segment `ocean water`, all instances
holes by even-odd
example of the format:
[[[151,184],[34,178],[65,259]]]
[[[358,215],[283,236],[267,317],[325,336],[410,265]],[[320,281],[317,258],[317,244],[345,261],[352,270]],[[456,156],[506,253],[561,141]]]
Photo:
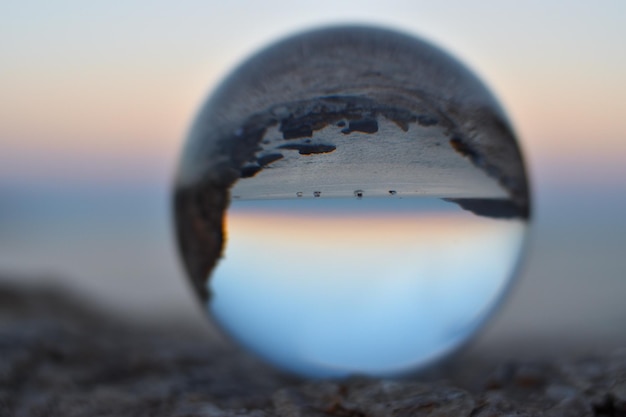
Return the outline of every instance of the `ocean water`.
[[[288,370],[317,377],[339,377],[352,374],[389,375],[401,374],[429,364],[457,347],[469,338],[490,314],[507,288],[515,270],[525,236],[526,222],[520,219],[502,219],[480,216],[437,198],[371,198],[264,200],[234,201],[227,215],[227,241],[223,256],[209,279],[210,298],[207,308],[219,326],[235,339],[271,363]]]
[[[104,187],[96,184],[87,188],[63,187],[34,188],[24,186],[0,193],[0,286],[50,286],[76,295],[103,312],[150,327],[187,329],[199,335],[213,335],[215,343],[222,340],[209,328],[181,267],[172,232],[170,190],[166,187]],[[566,184],[554,182],[549,176],[535,187],[534,219],[530,227],[528,248],[519,276],[506,300],[470,346],[473,353],[498,360],[544,357],[549,354],[576,355],[626,346],[626,333],[621,330],[626,319],[626,304],[622,301],[626,288],[626,258],[622,255],[626,242],[626,222],[622,219],[626,208],[626,189],[622,186]],[[311,264],[311,259],[299,257],[296,265],[301,269]],[[445,202],[445,207],[456,211],[456,206]]]

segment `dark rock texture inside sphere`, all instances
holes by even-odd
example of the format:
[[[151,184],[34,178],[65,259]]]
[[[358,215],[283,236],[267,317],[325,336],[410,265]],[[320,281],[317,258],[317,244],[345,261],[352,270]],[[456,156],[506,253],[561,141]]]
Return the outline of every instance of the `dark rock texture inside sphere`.
[[[284,192],[290,196],[328,197],[329,193],[317,185],[332,182],[338,193],[353,196],[354,187],[348,180],[343,191],[342,180],[346,175],[368,177],[372,163],[406,164],[422,155],[425,159],[414,164],[417,172],[403,171],[404,179],[441,178],[444,171],[460,180],[455,193],[443,196],[480,216],[529,218],[529,194],[522,157],[509,122],[496,100],[473,74],[453,58],[422,40],[393,31],[371,27],[347,26],[328,28],[302,33],[278,42],[248,59],[223,81],[200,110],[191,128],[177,176],[174,203],[178,238],[185,265],[198,292],[206,298],[206,279],[221,255],[224,243],[223,216],[231,198],[259,198],[263,192]],[[364,189],[367,195],[403,195],[413,191],[392,183],[393,177],[372,179],[372,189]],[[379,138],[379,159],[356,152],[360,138]],[[280,187],[273,178],[297,171],[304,182],[297,188]],[[414,155],[404,152],[392,139],[414,136]],[[311,163],[328,164],[328,168],[317,172],[334,173],[327,178],[307,175]],[[420,183],[420,193],[439,194],[441,183]],[[462,190],[479,183],[477,195],[465,195]],[[350,171],[342,170],[346,161],[350,162]],[[479,201],[462,202],[469,197]]]

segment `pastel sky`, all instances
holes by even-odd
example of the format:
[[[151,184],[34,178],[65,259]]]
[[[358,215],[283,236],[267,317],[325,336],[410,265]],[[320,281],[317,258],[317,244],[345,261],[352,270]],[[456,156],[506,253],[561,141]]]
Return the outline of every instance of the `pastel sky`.
[[[145,1],[125,2],[41,1],[4,2],[0,7],[0,182],[152,182],[170,179],[185,132],[200,102],[228,71],[249,54],[272,41],[296,31],[325,24],[345,22],[374,23],[423,36],[457,56],[477,72],[494,91],[508,111],[519,134],[530,165],[538,174],[561,180],[584,170],[586,177],[598,180],[623,178],[626,171],[622,167],[626,152],[626,40],[626,2],[617,0],[598,3],[584,1],[470,2],[452,0],[438,1],[347,1],[340,4],[331,0],[306,1]]]

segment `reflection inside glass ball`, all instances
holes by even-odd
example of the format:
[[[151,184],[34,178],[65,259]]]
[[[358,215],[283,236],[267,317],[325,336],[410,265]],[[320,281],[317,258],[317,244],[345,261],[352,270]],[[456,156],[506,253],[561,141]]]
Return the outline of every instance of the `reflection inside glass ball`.
[[[420,369],[459,347],[483,324],[506,291],[519,261],[529,217],[528,187],[521,154],[505,114],[483,84],[460,63],[426,42],[397,32],[369,27],[334,27],[299,34],[275,44],[246,60],[221,84],[202,107],[190,131],[178,171],[174,202],[180,250],[188,273],[210,316],[233,338],[268,361],[288,371],[316,377],[341,377],[354,374],[395,375]]]

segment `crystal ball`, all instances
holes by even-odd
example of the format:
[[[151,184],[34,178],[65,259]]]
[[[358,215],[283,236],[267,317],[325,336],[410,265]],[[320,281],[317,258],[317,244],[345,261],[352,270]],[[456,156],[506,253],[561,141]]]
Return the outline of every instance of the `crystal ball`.
[[[258,356],[284,370],[311,377],[392,376],[419,370],[446,356],[467,342],[493,313],[512,283],[523,250],[530,213],[529,188],[519,145],[503,109],[482,82],[455,58],[420,38],[386,29],[363,26],[338,26],[299,33],[271,45],[242,62],[212,92],[193,121],[180,158],[173,199],[177,237],[184,266],[206,312],[228,336]]]

